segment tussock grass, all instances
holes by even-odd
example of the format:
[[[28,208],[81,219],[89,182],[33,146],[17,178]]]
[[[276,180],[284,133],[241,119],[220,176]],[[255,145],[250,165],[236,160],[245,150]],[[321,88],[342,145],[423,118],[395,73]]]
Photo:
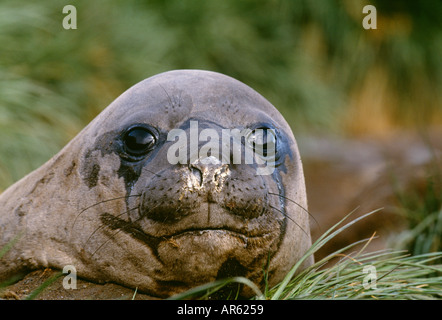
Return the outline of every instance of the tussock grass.
[[[354,257],[338,253],[329,257],[341,256],[342,258],[338,263],[329,268],[321,269],[322,265],[328,261],[322,260],[292,279],[285,285],[279,285],[267,293],[266,298],[287,300],[288,299],[431,299],[442,298],[442,266],[430,266],[429,262],[442,257],[442,253],[427,254],[416,256],[411,256],[405,252],[385,250],[371,253],[359,254]],[[370,270],[375,270],[376,280],[370,279]]]

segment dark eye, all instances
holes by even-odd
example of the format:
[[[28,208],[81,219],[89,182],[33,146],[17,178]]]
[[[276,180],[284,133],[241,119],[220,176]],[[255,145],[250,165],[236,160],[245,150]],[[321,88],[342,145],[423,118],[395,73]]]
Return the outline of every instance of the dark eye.
[[[251,131],[247,138],[249,143],[251,144],[255,152],[262,155],[264,157],[274,157],[276,153],[277,141],[276,134],[274,129],[264,128],[258,128]]]
[[[151,150],[155,144],[157,139],[153,133],[146,128],[142,127],[136,127],[131,129],[125,134],[123,142],[124,142],[125,151],[129,154],[135,156],[140,156],[145,154]]]

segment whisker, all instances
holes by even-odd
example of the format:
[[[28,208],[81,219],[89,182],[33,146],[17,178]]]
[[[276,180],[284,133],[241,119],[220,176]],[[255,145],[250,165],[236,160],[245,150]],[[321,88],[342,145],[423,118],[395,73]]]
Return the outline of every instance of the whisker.
[[[92,237],[95,233],[106,226],[105,224],[102,224],[100,227],[96,228],[93,232],[88,238],[84,244],[83,247],[85,247],[88,242]],[[118,218],[125,214],[126,214],[133,210],[138,209],[138,207],[134,207],[134,208],[128,210],[114,217]]]
[[[169,101],[171,107],[174,104],[171,97],[165,88],[160,84],[158,84],[165,93]]]
[[[93,257],[98,251],[100,249],[105,245],[110,242],[110,241],[114,239],[114,238],[118,233],[122,231],[122,229],[118,229],[115,233],[110,236],[108,240],[107,240],[103,243],[92,253],[91,257]]]
[[[121,199],[126,198],[126,199],[132,197],[140,197],[143,195],[141,194],[136,194],[138,195],[133,195],[118,197],[106,200],[101,201],[85,208],[81,210],[79,214],[76,216],[72,224],[72,228],[71,226],[72,230],[77,220],[82,213],[100,204],[104,203]],[[161,177],[161,174],[159,174],[147,169],[143,169],[150,173],[158,177]]]
[[[119,175],[131,174],[133,173],[133,169],[130,167],[126,167],[121,169],[120,169],[119,173],[121,174]],[[162,175],[154,172],[145,168],[143,168],[143,171],[146,171],[158,177],[162,177]]]
[[[81,214],[90,209],[94,207],[103,203],[107,203],[108,202],[117,200],[122,199],[126,199],[132,197],[138,197],[143,196],[140,194],[138,195],[134,195],[118,197],[106,200],[101,201],[85,208],[80,211],[80,212],[75,218],[72,224],[72,227],[70,228],[73,228],[77,220]]]
[[[143,171],[146,171],[153,174],[154,175],[158,177],[162,177],[162,175],[154,172],[145,168],[143,168]]]
[[[91,257],[95,255],[100,249],[112,240],[113,240],[116,235],[120,232],[124,230],[120,228],[121,229],[119,229],[111,235],[110,235],[108,239],[104,242],[92,253]],[[134,221],[129,221],[127,222],[131,224],[135,224],[138,222],[142,219],[145,218],[148,213],[148,212],[145,214],[141,214],[139,218],[138,218]],[[131,209],[115,217],[117,218],[124,214],[129,212],[137,208],[138,207]],[[159,206],[159,204],[154,207],[150,208],[149,212],[153,210],[157,207]],[[107,226],[103,224],[103,225],[98,228],[94,232],[94,233],[99,229],[104,227]],[[91,234],[90,238],[92,236]],[[85,245],[87,242],[86,240],[86,242]]]
[[[321,233],[321,228],[318,222],[312,214],[305,208],[301,205],[295,201],[289,198],[279,194],[268,192],[268,194],[273,195],[284,198],[285,199],[293,203],[299,207],[303,210],[313,219],[320,231]]]
[[[116,235],[122,231],[124,230],[122,229],[118,229],[118,230],[111,235],[110,235],[108,239],[104,242],[92,253],[91,257],[93,257],[98,251],[112,240],[114,239]],[[139,221],[145,216],[141,216],[141,217],[137,219],[133,222],[130,222],[131,224]],[[104,226],[106,225],[102,225],[100,228]]]
[[[310,236],[309,235],[298,223],[287,214],[283,211],[271,205],[269,205],[269,207],[276,210],[281,213],[287,218],[297,225],[305,234],[306,236]]]

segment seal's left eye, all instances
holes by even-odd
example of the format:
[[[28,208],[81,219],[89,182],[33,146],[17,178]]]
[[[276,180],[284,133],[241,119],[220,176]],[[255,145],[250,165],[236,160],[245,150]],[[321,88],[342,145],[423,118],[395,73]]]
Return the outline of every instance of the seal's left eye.
[[[151,150],[156,143],[156,139],[155,135],[146,128],[140,127],[136,127],[131,129],[125,134],[124,139],[125,151],[130,154],[134,156],[140,156],[145,154]]]

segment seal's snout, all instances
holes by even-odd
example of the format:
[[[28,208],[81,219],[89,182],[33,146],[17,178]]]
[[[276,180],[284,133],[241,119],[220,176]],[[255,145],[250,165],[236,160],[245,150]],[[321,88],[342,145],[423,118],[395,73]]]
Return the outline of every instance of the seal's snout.
[[[150,178],[149,183],[143,188],[140,207],[140,216],[146,223],[146,232],[151,233],[151,226],[161,226],[174,224],[177,230],[190,228],[205,229],[240,229],[247,226],[247,221],[263,216],[272,219],[282,214],[277,210],[275,211],[271,208],[277,208],[280,200],[276,197],[269,198],[268,192],[271,187],[264,177],[255,175],[255,169],[248,165],[233,165],[224,163],[212,155],[207,157],[201,157],[186,165],[177,165],[158,172],[157,176]],[[277,192],[274,186],[270,191]]]
[[[230,175],[230,171],[227,164],[222,164],[220,160],[213,156],[208,156],[210,157],[200,158],[193,162],[189,167],[188,181],[187,188],[190,190],[199,190],[204,188],[208,188],[209,190],[219,192],[223,187],[226,178]]]

